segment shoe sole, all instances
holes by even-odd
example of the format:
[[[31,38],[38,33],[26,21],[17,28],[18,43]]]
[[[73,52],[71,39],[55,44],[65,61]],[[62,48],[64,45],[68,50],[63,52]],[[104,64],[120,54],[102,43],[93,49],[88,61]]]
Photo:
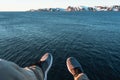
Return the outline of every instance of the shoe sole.
[[[51,59],[50,64],[45,72],[45,75],[44,80],[47,80],[47,74],[51,67],[53,62],[53,56],[50,54]]]

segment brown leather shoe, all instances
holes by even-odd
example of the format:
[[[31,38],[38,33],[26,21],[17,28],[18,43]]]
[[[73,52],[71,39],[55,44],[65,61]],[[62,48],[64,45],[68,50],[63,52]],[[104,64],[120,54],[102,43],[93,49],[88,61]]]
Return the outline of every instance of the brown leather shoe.
[[[83,70],[79,62],[73,57],[69,57],[66,62],[67,66],[68,69],[71,74],[75,77],[79,75],[81,73],[83,73]]]

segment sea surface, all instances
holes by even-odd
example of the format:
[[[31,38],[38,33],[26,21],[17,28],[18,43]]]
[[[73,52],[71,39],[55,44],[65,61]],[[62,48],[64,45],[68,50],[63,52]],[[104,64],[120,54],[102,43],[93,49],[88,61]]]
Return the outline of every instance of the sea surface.
[[[11,61],[15,62],[17,64],[22,67],[28,66],[38,61],[43,54],[47,52],[52,53],[54,60],[52,67],[49,72],[48,76],[48,80],[73,80],[72,76],[67,69],[66,64],[66,60],[67,58],[72,56],[76,58],[81,64],[85,72],[91,80],[120,80],[120,12],[0,12],[0,58]]]

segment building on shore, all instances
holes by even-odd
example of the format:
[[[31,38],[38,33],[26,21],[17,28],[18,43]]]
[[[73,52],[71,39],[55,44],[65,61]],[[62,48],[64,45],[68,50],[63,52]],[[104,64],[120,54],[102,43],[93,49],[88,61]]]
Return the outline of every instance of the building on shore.
[[[104,6],[95,6],[95,9],[98,11],[108,11],[108,7]]]
[[[112,8],[113,11],[120,11],[120,6],[118,5],[114,5]]]
[[[68,6],[66,10],[66,11],[70,12],[71,11],[84,11],[85,10],[82,6],[76,7],[74,7]]]
[[[59,8],[42,8],[44,9],[40,9],[34,10],[36,9],[31,9],[28,11],[33,12],[56,12],[65,11],[65,9]]]
[[[95,11],[97,10],[93,7],[88,7],[88,11]]]

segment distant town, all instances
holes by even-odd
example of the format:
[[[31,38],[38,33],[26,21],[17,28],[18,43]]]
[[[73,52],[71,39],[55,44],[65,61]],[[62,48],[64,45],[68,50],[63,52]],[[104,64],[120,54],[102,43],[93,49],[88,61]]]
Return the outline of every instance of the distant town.
[[[92,12],[99,11],[120,11],[120,5],[115,5],[111,6],[107,7],[109,6],[96,6],[92,7],[82,6],[75,7],[69,6],[65,9],[61,8],[48,8],[40,9],[34,10],[36,9],[31,9],[28,11],[33,12],[37,12],[41,11],[46,12],[54,12],[65,11],[69,12],[76,11],[94,11]]]

